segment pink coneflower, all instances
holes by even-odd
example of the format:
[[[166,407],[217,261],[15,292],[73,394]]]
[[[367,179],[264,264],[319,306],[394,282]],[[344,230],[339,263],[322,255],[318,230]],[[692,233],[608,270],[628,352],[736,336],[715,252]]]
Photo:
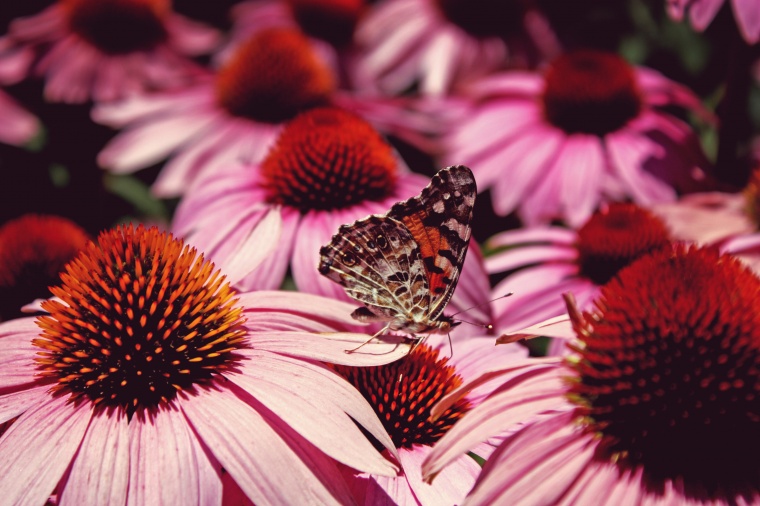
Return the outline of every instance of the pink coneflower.
[[[320,361],[350,365],[378,365],[405,355],[408,345],[374,344],[368,353],[345,354],[368,336],[351,332],[350,306],[314,296],[283,292],[235,293],[220,272],[193,249],[158,229],[127,226],[103,233],[66,267],[59,286],[50,289],[57,298],[42,303],[47,315],[10,321],[0,325],[0,398],[4,407],[0,423],[18,417],[0,440],[0,489],[5,503],[43,504],[54,491],[62,504],[219,504],[223,495],[223,473],[227,473],[250,500],[258,504],[347,504],[351,495],[334,461],[363,471],[394,476],[396,467],[378,453],[361,433],[364,429],[393,454],[396,450],[368,403],[349,385]]]
[[[520,0],[483,0],[473,1],[451,0],[384,0],[376,5],[360,22],[355,35],[356,43],[364,53],[357,67],[357,81],[364,86],[375,86],[391,93],[400,93],[418,84],[420,93],[427,95],[443,95],[458,84],[505,67],[508,62],[526,64],[527,42],[533,39],[532,46],[539,46],[539,52],[552,53],[559,47],[544,17]]]
[[[242,42],[219,70],[197,85],[188,89],[135,98],[118,104],[102,105],[94,109],[93,116],[96,121],[127,129],[105,147],[97,159],[100,165],[116,173],[132,172],[151,165],[171,156],[152,188],[156,195],[164,197],[180,196],[201,174],[211,174],[226,165],[239,162],[256,163],[261,161],[276,137],[283,123],[305,110],[330,103],[362,109],[361,114],[380,124],[396,125],[414,121],[406,116],[401,105],[362,102],[339,92],[334,72],[315,50],[309,39],[296,29],[272,28],[255,32],[246,42]]]
[[[45,95],[48,100],[75,103],[84,102],[88,100],[109,101],[146,90],[170,88],[186,84],[201,75],[201,68],[188,57],[209,52],[218,44],[219,37],[217,32],[172,12],[170,0],[60,0],[37,15],[19,19],[11,23],[8,35],[0,40],[0,60],[4,60],[4,65],[27,62],[28,72],[46,77]]]
[[[667,0],[667,12],[675,19],[681,22],[687,15],[696,30],[703,31],[711,22],[726,0]],[[756,0],[730,0],[740,32],[748,44],[753,44],[760,40],[760,10]]]
[[[423,475],[429,480],[470,445],[539,412],[545,413],[508,437],[490,457],[465,505],[495,504],[756,504],[760,499],[760,444],[757,435],[760,424],[760,403],[756,402],[760,381],[760,279],[734,259],[714,250],[679,245],[638,259],[604,287],[592,311],[583,313],[568,305],[578,341],[571,346],[575,356],[562,362],[556,359],[503,369],[504,384],[498,392],[465,415],[439,442],[423,465]],[[460,398],[477,380],[452,393],[433,410],[434,417]]]
[[[689,91],[652,70],[632,67],[616,54],[583,50],[564,54],[553,61],[543,73],[507,72],[485,78],[463,89],[467,113],[454,124],[450,135],[443,144],[445,150],[444,163],[454,160],[472,167],[481,189],[491,188],[494,211],[503,216],[517,209],[520,216],[529,226],[561,218],[572,225],[579,225],[603,202],[630,198],[642,204],[673,200],[678,190],[692,190],[705,162],[695,136],[684,122],[658,108],[664,106],[680,106],[703,113],[698,98]]]
[[[510,332],[564,313],[566,308],[561,294],[572,292],[583,310],[598,294],[601,286],[607,283],[623,268],[639,257],[670,244],[669,233],[662,221],[650,212],[633,204],[618,203],[609,205],[596,213],[576,230],[545,226],[504,232],[493,237],[488,243],[490,248],[507,248],[486,259],[486,268],[490,274],[507,273],[511,274],[495,286],[492,293],[497,296],[512,292],[512,296],[494,301],[495,328],[503,332]]]
[[[64,217],[28,214],[6,222],[0,226],[0,321],[20,316],[22,307],[36,299],[50,297],[49,286],[57,284],[59,276],[65,265],[81,251],[89,240],[88,234],[80,227]]]
[[[0,142],[7,144],[18,146],[22,146],[32,140],[41,131],[41,125],[38,119],[4,91],[0,90],[0,115],[3,119],[0,123]]]
[[[392,504],[425,505],[460,504],[473,485],[481,467],[468,455],[463,454],[450,465],[433,485],[423,483],[420,465],[439,439],[463,416],[494,391],[494,385],[479,388],[454,403],[434,420],[429,418],[431,408],[444,396],[483,371],[492,368],[502,368],[525,359],[526,349],[518,345],[494,346],[491,338],[474,338],[456,341],[450,359],[439,356],[449,353],[449,345],[445,336],[435,336],[417,347],[406,357],[390,364],[363,368],[340,366],[334,368],[359,390],[375,410],[396,447],[403,474],[397,477],[374,476],[367,473],[347,473],[358,504],[370,505],[385,502]],[[484,459],[494,448],[487,443],[473,449],[473,453]]]
[[[268,289],[280,287],[289,268],[299,290],[325,295],[340,300],[353,301],[340,286],[319,274],[319,249],[329,242],[340,226],[374,214],[386,213],[394,203],[412,197],[428,184],[428,179],[402,168],[390,145],[367,122],[347,111],[326,107],[304,112],[286,125],[263,162],[252,165],[230,165],[200,180],[185,196],[176,211],[173,231],[204,251],[218,264],[242,269],[259,251],[262,236],[273,247],[261,267],[235,285],[242,289]],[[484,303],[467,315],[469,319],[489,324],[488,281],[477,247],[473,241],[452,303],[461,309]]]

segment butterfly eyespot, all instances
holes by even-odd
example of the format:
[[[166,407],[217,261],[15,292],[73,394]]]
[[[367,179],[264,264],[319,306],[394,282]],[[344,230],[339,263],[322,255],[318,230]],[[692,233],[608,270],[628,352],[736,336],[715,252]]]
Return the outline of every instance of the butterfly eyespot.
[[[342,259],[344,264],[348,266],[353,266],[356,262],[356,258],[352,253],[348,252],[343,252],[342,255]]]
[[[368,249],[373,250],[377,249],[376,248],[376,245],[374,241],[370,240],[366,242]]]
[[[388,242],[384,236],[382,235],[378,235],[376,239],[377,245],[381,250],[384,250],[388,248]]]

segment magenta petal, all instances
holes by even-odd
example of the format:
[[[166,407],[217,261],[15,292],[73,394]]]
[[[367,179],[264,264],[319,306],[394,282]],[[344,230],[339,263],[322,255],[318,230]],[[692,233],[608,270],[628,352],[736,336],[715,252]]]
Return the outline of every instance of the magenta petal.
[[[731,0],[732,5],[737,23],[744,38],[750,44],[756,44],[760,39],[760,3],[755,0]]]
[[[78,453],[75,458],[60,499],[60,505],[107,504],[126,504],[130,459],[128,422],[124,414],[117,410],[110,412],[101,412],[93,416]]]
[[[276,417],[253,399],[248,396],[248,404],[233,393],[234,386],[231,390],[199,391],[183,400],[182,409],[205,444],[249,498],[258,504],[346,504],[352,502],[347,488],[334,463]],[[240,391],[238,395],[247,396],[246,392]]]
[[[12,145],[20,146],[31,140],[38,132],[41,128],[41,124],[36,117],[22,107],[14,100],[0,90],[0,115],[3,119],[0,123],[0,141]]]
[[[539,226],[535,227],[515,229],[497,234],[490,238],[487,243],[489,248],[494,248],[502,246],[514,246],[519,244],[536,243],[552,243],[562,245],[571,246],[576,239],[576,232],[572,230],[555,226]]]
[[[577,259],[578,253],[576,249],[569,245],[565,247],[552,245],[537,245],[535,246],[525,246],[517,248],[509,249],[503,252],[491,256],[486,259],[486,270],[491,273],[505,272],[525,266],[547,262],[571,262]]]
[[[220,504],[222,495],[220,470],[214,468],[195,434],[191,429],[182,412],[172,407],[146,412],[135,415],[129,424],[129,500],[135,504]]]
[[[25,412],[16,422],[12,424],[0,441],[0,489],[2,493],[2,501],[6,504],[45,504],[74,457],[85,434],[93,411],[88,402],[82,402],[78,406],[69,403],[67,395],[54,398],[49,398]]]
[[[453,504],[461,504],[467,494],[472,488],[481,469],[475,460],[468,455],[463,454],[446,468],[440,472],[433,485],[423,481],[421,471],[422,462],[426,459],[432,449],[427,446],[417,445],[412,449],[399,449],[399,459],[402,465],[406,479],[420,504],[436,505]]]
[[[242,374],[230,375],[229,379],[253,396],[314,445],[340,462],[360,471],[395,477],[398,469],[376,451],[359,429],[358,424],[372,434],[391,454],[395,454],[395,447],[372,409],[360,393],[341,377],[323,366],[274,354],[253,351],[244,353],[251,359],[245,363]],[[304,417],[304,412],[310,413],[309,417]]]
[[[723,0],[699,0],[691,2],[689,9],[689,13],[691,21],[695,29],[699,31],[705,30],[720,9],[724,2]]]
[[[257,224],[238,245],[235,252],[228,256],[224,264],[224,271],[231,285],[235,285],[259,267],[266,257],[281,253],[275,250],[281,237],[283,223],[279,209],[270,209]]]
[[[568,491],[593,457],[593,438],[589,435],[583,436],[573,421],[573,415],[569,413],[550,417],[526,428],[510,438],[491,456],[468,499],[468,505],[489,505],[505,501],[515,504],[556,504]]]

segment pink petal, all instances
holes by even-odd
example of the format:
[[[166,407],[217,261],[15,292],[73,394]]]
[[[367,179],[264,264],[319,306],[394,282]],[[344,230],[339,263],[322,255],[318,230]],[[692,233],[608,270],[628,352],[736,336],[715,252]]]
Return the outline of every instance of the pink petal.
[[[520,339],[538,336],[543,336],[568,340],[576,338],[576,334],[572,327],[572,323],[566,313],[546,320],[540,323],[521,329],[506,333],[497,340],[497,343],[505,342],[510,343]]]
[[[212,86],[208,83],[201,84],[184,90],[174,90],[170,92],[132,96],[119,102],[98,104],[92,109],[91,116],[94,121],[115,128],[121,128],[138,121],[150,121],[164,116],[179,115],[202,109],[209,110],[213,107],[215,99]]]
[[[417,445],[412,449],[399,449],[399,458],[406,478],[419,504],[439,505],[450,504],[461,504],[473,485],[481,470],[480,465],[468,455],[464,454],[454,461],[446,469],[442,470],[433,485],[423,481],[421,471],[422,464],[432,450],[430,446]]]
[[[524,192],[529,191],[536,181],[543,177],[545,168],[554,158],[564,139],[564,135],[557,130],[551,128],[539,127],[526,132],[519,138],[514,140],[502,153],[500,159],[502,166],[507,167],[502,172],[501,178],[497,181],[492,195],[494,210],[501,215],[507,215],[517,206]]]
[[[227,258],[224,264],[224,270],[230,284],[235,285],[259,266],[265,258],[275,253],[282,230],[282,219],[279,209],[271,209],[261,220],[257,225],[237,247],[235,252]]]
[[[470,242],[469,250],[462,269],[456,289],[447,309],[446,313],[463,312],[467,320],[477,324],[487,325],[491,323],[492,319],[491,303],[489,299],[490,285],[488,275],[485,270],[484,261],[474,237]]]
[[[737,23],[744,38],[749,44],[756,44],[760,38],[760,3],[754,0],[732,0],[732,5]]]
[[[254,351],[243,353],[251,359],[243,364],[242,374],[230,375],[229,379],[253,396],[305,438],[328,455],[342,463],[360,471],[389,476],[396,476],[398,468],[380,455],[357,427],[357,423],[366,429],[395,456],[395,447],[372,409],[360,393],[341,377],[324,367],[304,361],[274,354]],[[311,413],[308,418],[303,416],[305,412]]]
[[[0,113],[3,119],[0,123],[0,142],[20,146],[31,140],[40,130],[41,126],[37,118],[29,112],[20,106],[17,102],[0,90]]]
[[[215,48],[221,41],[221,35],[217,30],[177,14],[172,14],[166,17],[165,25],[169,38],[169,43],[179,51],[189,55],[195,55],[204,54]]]
[[[304,326],[296,327],[306,331],[333,331],[355,329],[367,327],[350,317],[351,312],[355,309],[357,305],[306,293],[285,291],[258,291],[239,294],[240,304],[244,307],[249,329],[256,331],[281,330],[281,328],[267,324],[267,319],[275,313],[283,313],[287,316],[298,316],[308,319],[314,327]]]
[[[511,246],[528,243],[556,243],[560,245],[571,245],[578,239],[575,231],[567,228],[552,226],[538,226],[536,227],[515,229],[497,234],[487,241],[487,245],[489,249],[494,249],[498,247]]]
[[[130,457],[129,483],[128,498],[136,504],[220,504],[222,492],[220,470],[215,468],[210,461],[196,434],[192,431],[182,412],[173,407],[155,411],[145,412],[134,417],[129,425]]]
[[[60,505],[105,504],[126,504],[129,475],[130,454],[129,449],[129,425],[125,415],[120,410],[112,411],[111,410],[93,415],[80,449],[75,458],[60,499]]]
[[[486,270],[491,273],[507,272],[511,270],[531,265],[552,262],[574,262],[578,256],[578,252],[576,248],[550,245],[537,245],[535,246],[523,246],[506,250],[506,251],[489,256],[486,260]]]
[[[30,407],[44,401],[50,388],[50,383],[37,386],[33,386],[25,385],[26,388],[10,393],[6,391],[0,396],[0,423],[3,423],[27,411]]]
[[[600,461],[593,460],[585,466],[567,494],[559,504],[583,504],[589,501],[596,502],[601,497],[605,498],[605,503],[610,505],[629,506],[642,506],[647,503],[642,489],[640,472],[633,475],[628,470],[622,473],[616,466]],[[683,497],[674,501],[672,495],[668,500],[653,503],[658,505],[671,504],[675,506],[683,503]]]
[[[573,413],[569,413],[551,417],[530,426],[510,438],[494,453],[486,464],[476,486],[468,498],[468,503],[475,505],[488,505],[507,500],[516,504],[556,504],[574,483],[578,476],[593,458],[593,439],[589,436],[583,436],[573,422]]]
[[[602,146],[598,137],[591,135],[576,135],[568,137],[558,158],[565,167],[572,170],[562,170],[560,179],[561,193],[561,201],[564,215],[568,224],[576,228],[582,225],[594,211],[600,199],[602,175],[606,168],[606,163]]]
[[[537,363],[535,368],[522,370],[520,375],[515,375],[500,386],[498,390],[460,420],[439,440],[429,458],[423,465],[423,475],[427,477],[434,476],[452,461],[487,439],[530,419],[543,412],[568,410],[573,408],[565,398],[566,387],[564,383],[565,372],[555,366]],[[439,416],[459,393],[448,395],[434,407],[432,416]],[[478,381],[494,378],[483,375]]]
[[[423,53],[420,63],[420,67],[423,71],[420,90],[423,95],[443,96],[451,86],[456,72],[456,65],[459,60],[455,55],[462,48],[462,42],[454,31],[444,29],[438,31],[429,42],[427,50]]]
[[[383,365],[394,361],[406,355],[409,351],[410,345],[405,337],[399,336],[384,335],[371,341],[355,352],[348,352],[367,342],[370,336],[366,334],[358,334],[345,332],[316,334],[311,332],[270,332],[249,332],[249,338],[254,347],[272,352],[337,364],[356,366],[362,366]]]
[[[226,391],[200,391],[182,401],[182,408],[197,433],[212,453],[250,499],[259,504],[345,504],[351,502],[349,491],[331,460],[312,446],[243,391],[233,393],[237,388],[233,387]]]
[[[692,2],[689,9],[690,19],[695,29],[702,32],[711,22],[723,4],[723,0],[697,0]]]
[[[34,358],[40,349],[33,345],[32,341],[38,337],[40,330],[35,324],[36,317],[26,317],[0,323],[0,388],[4,391],[9,388],[34,382],[37,370]]]
[[[544,84],[543,78],[535,73],[518,70],[494,74],[480,79],[466,86],[464,92],[476,99],[480,100],[494,96],[503,97],[524,97],[526,98],[539,96],[543,92]]]
[[[106,145],[98,155],[98,164],[116,173],[128,173],[156,163],[167,157],[172,151],[207,131],[212,131],[214,126],[223,115],[219,113],[212,113],[202,110],[198,112],[178,113],[136,126],[121,133]]]
[[[68,396],[47,397],[47,399],[25,412],[8,430],[0,441],[0,488],[3,502],[7,504],[45,504],[63,475],[80,446],[92,414],[91,404],[86,401],[77,405],[69,403]]]

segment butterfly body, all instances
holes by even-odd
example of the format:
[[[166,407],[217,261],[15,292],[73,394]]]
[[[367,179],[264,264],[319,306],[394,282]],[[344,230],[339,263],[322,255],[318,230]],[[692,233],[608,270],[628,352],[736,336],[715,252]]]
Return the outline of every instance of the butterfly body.
[[[459,323],[444,315],[443,310],[453,294],[466,254],[471,234],[470,224],[476,195],[476,186],[471,170],[463,166],[452,166],[439,171],[420,195],[396,204],[385,215],[373,215],[340,228],[330,243],[320,250],[320,273],[343,286],[349,296],[366,304],[351,313],[354,319],[365,322],[385,322],[385,329],[410,333],[447,333]]]

